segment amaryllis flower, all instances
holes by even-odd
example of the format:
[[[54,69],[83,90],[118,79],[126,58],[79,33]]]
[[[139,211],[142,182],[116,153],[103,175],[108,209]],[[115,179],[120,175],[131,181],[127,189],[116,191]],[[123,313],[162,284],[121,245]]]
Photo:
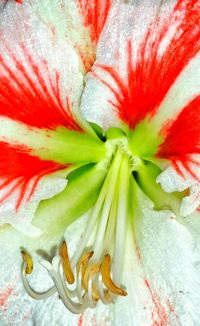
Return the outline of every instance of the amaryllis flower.
[[[17,1],[7,0],[0,3],[0,243],[1,247],[0,264],[0,322],[1,326],[14,325],[113,325],[158,326],[199,325],[200,277],[200,218],[199,214],[200,190],[200,0],[132,0],[27,0]]]

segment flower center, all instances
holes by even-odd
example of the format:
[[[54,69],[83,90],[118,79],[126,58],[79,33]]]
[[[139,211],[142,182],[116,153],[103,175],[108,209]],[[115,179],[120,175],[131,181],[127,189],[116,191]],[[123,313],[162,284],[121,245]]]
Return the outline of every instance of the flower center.
[[[45,260],[42,264],[47,270],[55,285],[45,292],[39,293],[32,289],[28,281],[28,275],[32,273],[33,265],[32,259],[28,253],[22,252],[24,263],[22,269],[22,278],[26,290],[33,298],[40,299],[44,299],[57,292],[65,305],[72,313],[80,313],[89,307],[93,309],[100,300],[105,304],[114,303],[118,296],[126,296],[127,292],[123,289],[122,278],[122,274],[124,266],[124,259],[126,232],[132,216],[132,206],[134,201],[133,184],[140,188],[154,203],[156,209],[162,209],[168,207],[173,211],[176,206],[176,199],[169,198],[170,194],[165,194],[155,180],[160,171],[156,165],[139,157],[131,152],[128,138],[119,129],[113,128],[107,132],[108,147],[110,150],[110,155],[106,161],[99,163],[109,165],[108,172],[95,204],[88,217],[87,223],[76,250],[73,255],[69,257],[67,245],[65,241],[62,242],[59,253],[53,259],[51,264]]]
[[[47,262],[43,263],[54,282],[54,286],[58,292],[60,297],[67,308],[74,313],[79,313],[90,307],[94,307],[100,299],[105,305],[115,301],[116,296],[123,296],[127,295],[121,284],[121,279],[127,224],[128,206],[129,181],[131,174],[131,162],[120,141],[115,147],[109,170],[95,205],[92,210],[88,219],[87,225],[83,233],[79,244],[76,251],[70,260],[69,257],[66,242],[62,243],[59,254],[52,260],[52,265]],[[43,299],[47,297],[52,293],[53,289],[43,293],[39,293],[33,290],[29,285],[27,276],[32,273],[32,260],[28,253],[22,252],[24,261],[22,271],[23,281],[27,292],[35,298]]]

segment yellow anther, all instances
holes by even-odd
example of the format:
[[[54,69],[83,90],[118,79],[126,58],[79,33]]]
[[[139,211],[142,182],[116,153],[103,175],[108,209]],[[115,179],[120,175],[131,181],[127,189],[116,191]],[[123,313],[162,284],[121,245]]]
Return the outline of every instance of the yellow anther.
[[[97,264],[92,264],[87,267],[82,275],[82,285],[85,290],[89,289],[88,288],[88,284],[90,277],[91,277],[96,274],[100,271],[100,264],[96,263]],[[93,299],[98,301],[100,297],[97,289],[95,285],[93,283],[92,288],[92,293]]]
[[[112,280],[110,275],[111,259],[109,254],[108,254],[106,255],[105,255],[104,259],[101,265],[101,270],[102,278],[103,282],[107,288],[109,290],[113,293],[122,296],[126,296],[127,294],[127,292],[121,288],[116,285],[115,284]]]
[[[31,274],[33,270],[33,262],[31,256],[24,250],[21,251],[21,252],[23,259],[23,260],[25,263],[26,264],[25,269],[25,273],[27,274]]]
[[[79,260],[77,264],[77,273],[79,273],[80,268],[82,265],[82,273],[86,272],[85,271],[85,269],[90,258],[93,256],[94,252],[92,251],[88,252],[87,252],[84,254],[83,255]]]
[[[71,266],[68,254],[67,245],[65,241],[63,241],[60,247],[60,255],[63,268],[64,274],[68,283],[71,284],[73,284],[75,280],[73,272]]]

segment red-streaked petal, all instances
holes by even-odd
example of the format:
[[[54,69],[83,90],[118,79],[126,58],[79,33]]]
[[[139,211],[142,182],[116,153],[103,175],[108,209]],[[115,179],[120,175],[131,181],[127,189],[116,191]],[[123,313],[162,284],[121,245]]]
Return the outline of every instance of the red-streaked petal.
[[[115,109],[112,104],[116,102],[114,89],[118,94],[119,92],[110,74],[106,74],[102,69],[99,69],[99,65],[110,66],[110,70],[115,68],[124,74],[126,70],[125,65],[126,58],[124,49],[127,36],[133,27],[132,21],[133,15],[133,6],[125,4],[120,1],[120,3],[116,2],[113,3],[108,17],[97,47],[97,60],[95,65],[92,70],[93,70],[92,74],[88,74],[86,86],[84,90],[81,102],[81,112],[83,113],[87,120],[95,122],[100,125],[105,129],[118,125],[119,125],[119,120]],[[119,51],[122,57],[123,55],[123,60],[119,60]],[[107,84],[106,85],[99,80],[105,80]],[[95,69],[97,63],[98,68]]]
[[[157,156],[163,158],[168,159],[174,162],[179,161],[186,165],[191,161],[193,161],[191,155],[196,154],[200,154],[200,96],[198,96],[186,106],[178,116],[177,119],[169,123],[169,126],[165,127],[162,133],[164,134],[165,140],[160,146],[158,151]]]
[[[60,77],[60,73],[57,69],[54,72],[50,73],[46,59],[36,60],[40,62],[34,62],[34,59],[22,44],[20,46],[22,55],[21,58],[17,58],[13,51],[5,47],[3,52],[4,56],[8,55],[7,63],[2,55],[0,55],[0,64],[1,68],[0,83],[0,115],[9,117],[11,119],[20,121],[32,126],[39,127],[54,128],[60,126],[64,126],[69,129],[76,130],[81,130],[71,114],[69,100],[67,96],[64,103],[62,99],[59,87]],[[43,74],[40,70],[42,66],[46,71],[48,81],[43,78]],[[16,71],[9,66],[10,63],[17,67]],[[47,82],[49,83],[49,87],[47,86]]]
[[[41,178],[56,171],[68,167],[68,162],[61,164],[58,159],[41,157],[34,146],[34,135],[39,137],[36,145],[50,152],[51,150],[46,143],[51,139],[50,132],[58,127],[64,127],[71,130],[82,131],[74,112],[78,107],[83,85],[82,75],[79,71],[79,63],[75,52],[71,46],[62,42],[59,38],[52,34],[51,27],[44,24],[31,10],[28,4],[19,5],[10,0],[0,13],[0,121],[10,121],[10,130],[1,126],[0,145],[0,204],[5,205],[17,192],[15,207],[19,212],[25,197],[27,202],[33,195]],[[24,135],[19,132],[20,128],[28,130]],[[25,137],[28,143],[24,142]]]
[[[20,204],[20,206],[16,211],[16,203],[19,199],[21,192],[20,188],[14,189],[8,199],[1,203],[0,208],[0,226],[5,224],[9,224],[19,231],[31,237],[36,237],[41,235],[42,233],[41,229],[33,225],[32,221],[35,216],[39,203],[44,200],[48,199],[56,195],[63,190],[67,185],[67,179],[54,175],[50,176],[43,176],[40,180],[36,177],[29,181],[29,182],[26,186],[26,190]],[[14,180],[10,185],[0,190],[0,199],[17,183]],[[33,190],[34,186],[35,188],[34,193]]]
[[[76,109],[82,89],[82,77],[78,69],[78,60],[74,51],[69,45],[63,43],[57,38],[52,36],[51,29],[46,27],[26,6],[15,6],[10,3],[8,3],[4,11],[0,12],[0,18],[2,22],[0,30],[1,39],[0,46],[0,115],[2,115],[25,123],[32,126],[50,128],[54,128],[58,126],[64,126],[69,129],[77,130],[81,129],[72,114],[72,110]]]
[[[65,167],[53,161],[42,160],[38,157],[30,155],[30,149],[26,148],[22,146],[13,146],[5,142],[0,142],[0,173],[2,181],[0,185],[0,189],[8,189],[4,193],[4,195],[0,197],[0,203],[2,203],[9,198],[16,189],[21,189],[16,204],[16,210],[20,205],[25,195],[26,191],[30,181],[35,177],[35,181],[32,185],[32,188],[29,195],[29,200],[32,195],[40,179],[44,176]],[[10,188],[10,183],[12,185]]]
[[[85,27],[89,28],[90,32],[91,40],[96,43],[98,42],[99,38],[104,26],[111,6],[111,0],[76,0],[77,5],[80,9],[83,20]]]
[[[110,9],[112,0],[76,0],[77,6],[78,6],[83,20],[83,24],[89,31],[90,36],[91,44],[86,45],[86,51],[79,45],[77,48],[81,59],[85,67],[85,70],[88,71],[92,68],[91,67],[95,60],[96,54],[96,47],[101,33],[103,29]],[[89,49],[92,52],[89,56]]]
[[[53,33],[57,35],[63,39],[63,42],[69,42],[74,48],[79,58],[80,66],[83,72],[84,73],[90,70],[93,63],[94,63],[96,52],[96,46],[110,10],[112,0],[76,0],[70,1],[66,0],[62,1],[30,0],[33,9],[44,23],[51,26]]]
[[[93,77],[100,81],[98,87],[109,89],[110,96],[106,95],[108,103],[104,110],[111,105],[119,118],[132,128],[147,116],[153,117],[160,114],[162,110],[162,103],[169,91],[173,86],[178,77],[200,50],[200,28],[199,24],[200,16],[200,4],[198,0],[188,1],[180,1],[170,2],[153,1],[151,6],[148,2],[142,1],[129,7],[132,12],[132,32],[122,31],[117,38],[110,33],[111,43],[115,41],[114,49],[109,49],[109,55],[102,54],[102,49],[100,48],[97,58],[97,65],[94,66],[94,72]],[[169,119],[178,113],[168,107],[165,119]],[[109,20],[107,26],[111,28],[112,20]],[[146,10],[147,19],[145,19],[145,15],[140,12]],[[118,40],[118,38],[123,40],[125,45]],[[127,19],[129,22],[129,16],[127,13]],[[168,8],[165,14],[165,7]],[[179,107],[179,111],[183,108]]]

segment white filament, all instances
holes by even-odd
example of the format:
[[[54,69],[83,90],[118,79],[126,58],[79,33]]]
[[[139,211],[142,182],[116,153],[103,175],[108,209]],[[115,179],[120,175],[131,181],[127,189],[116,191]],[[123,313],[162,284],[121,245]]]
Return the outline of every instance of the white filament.
[[[72,269],[75,279],[74,285],[68,284],[64,271],[62,261],[60,256],[56,255],[53,259],[51,264],[43,260],[42,264],[47,270],[55,285],[45,292],[38,293],[30,286],[26,272],[25,274],[26,263],[23,264],[22,273],[22,277],[25,289],[30,296],[39,300],[45,299],[57,292],[67,309],[76,314],[80,314],[88,308],[94,308],[97,304],[98,300],[94,298],[93,285],[96,288],[100,299],[104,304],[114,303],[117,296],[110,291],[105,285],[103,281],[101,269],[95,274],[91,271],[85,289],[82,284],[83,272],[83,267],[81,264],[78,272],[76,268],[78,262],[87,246],[91,234],[99,219],[99,224],[97,230],[97,235],[93,247],[94,254],[87,264],[96,263],[100,264],[105,254],[111,254],[114,246],[114,258],[111,267],[111,273],[115,282],[120,284],[121,272],[123,264],[125,237],[128,209],[127,204],[127,200],[129,192],[129,158],[118,148],[96,203],[92,211],[89,222],[78,246],[77,250],[73,256],[71,262]],[[115,242],[112,241],[115,236]]]

